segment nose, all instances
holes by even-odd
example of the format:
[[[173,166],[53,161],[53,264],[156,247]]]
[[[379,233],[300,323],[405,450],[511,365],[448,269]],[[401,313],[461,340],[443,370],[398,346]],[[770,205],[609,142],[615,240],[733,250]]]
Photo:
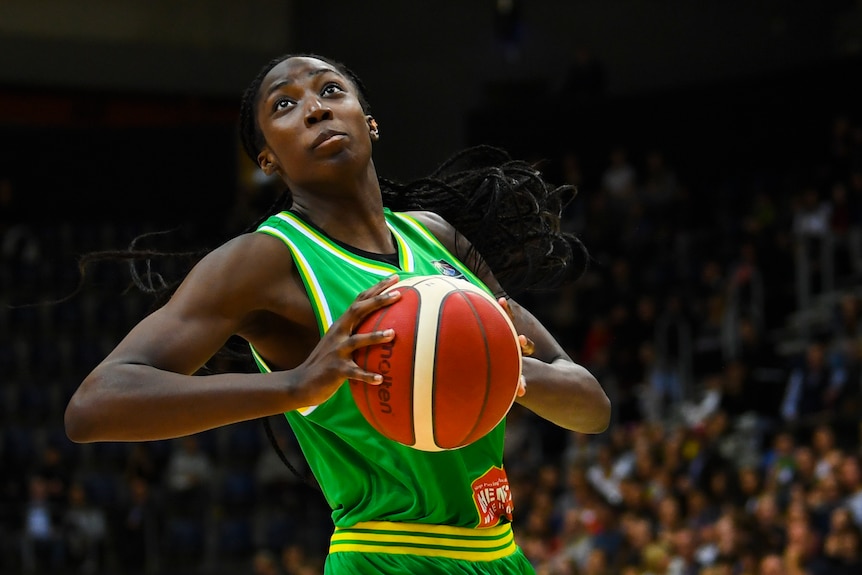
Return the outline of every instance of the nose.
[[[310,101],[306,111],[305,121],[307,126],[313,125],[321,121],[332,119],[332,111],[325,103],[318,98],[312,98]]]

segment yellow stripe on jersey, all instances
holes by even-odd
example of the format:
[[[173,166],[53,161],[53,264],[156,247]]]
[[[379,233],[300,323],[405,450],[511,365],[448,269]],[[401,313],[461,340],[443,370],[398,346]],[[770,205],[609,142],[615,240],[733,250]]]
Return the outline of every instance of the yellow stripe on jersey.
[[[387,221],[387,223],[399,247],[399,251],[401,259],[400,262],[400,269],[405,272],[410,272],[414,271],[415,262],[412,250],[409,247],[407,243],[398,231]]]
[[[362,260],[350,252],[342,248],[289,212],[280,212],[277,217],[294,228],[322,248],[344,261],[358,268],[383,277],[392,275],[394,266]],[[412,254],[405,254],[405,250],[409,250],[406,243],[395,233],[402,257],[402,264],[409,263],[409,267],[405,267],[403,271],[412,271]]]
[[[312,304],[317,312],[316,314],[321,324],[321,330],[324,334],[334,322],[325,296],[317,278],[308,262],[296,245],[281,231],[270,226],[261,226],[258,231],[269,234],[282,240],[289,248],[299,269],[300,274],[307,280]],[[271,369],[253,346],[250,346],[254,359],[266,373],[271,373]],[[310,406],[297,409],[301,414],[306,415],[312,412],[318,406]]]
[[[432,243],[438,247],[448,252],[448,249],[441,243],[437,237],[430,233],[427,229],[411,216],[404,213],[392,213],[397,217],[405,221]]]
[[[315,308],[322,323],[321,327],[324,334],[333,323],[333,319],[323,291],[311,267],[296,245],[285,235],[280,231],[269,226],[261,226],[258,231],[270,234],[279,238],[289,246],[301,273],[308,281],[311,293],[312,304]]]
[[[517,551],[510,523],[486,529],[476,529],[460,527],[407,523],[370,521],[358,523],[351,527],[337,527],[331,539],[330,553],[345,552],[354,552],[404,554],[433,557],[442,557],[473,561],[492,561],[508,556]]]

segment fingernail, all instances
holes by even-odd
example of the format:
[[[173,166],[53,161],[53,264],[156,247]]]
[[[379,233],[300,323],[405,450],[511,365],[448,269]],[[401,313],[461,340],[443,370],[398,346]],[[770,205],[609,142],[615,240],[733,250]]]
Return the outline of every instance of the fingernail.
[[[390,337],[394,335],[394,329],[392,329],[390,328],[383,331],[383,336],[386,337]]]
[[[388,292],[389,296],[393,298],[398,296],[401,293],[397,290],[392,291]]]

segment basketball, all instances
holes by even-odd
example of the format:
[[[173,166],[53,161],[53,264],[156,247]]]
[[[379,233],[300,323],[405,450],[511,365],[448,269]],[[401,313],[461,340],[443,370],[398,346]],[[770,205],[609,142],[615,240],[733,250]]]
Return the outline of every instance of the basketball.
[[[401,291],[400,300],[367,316],[355,332],[364,333],[392,328],[396,331],[394,341],[358,349],[353,357],[360,367],[383,376],[382,384],[372,385],[359,381],[349,381],[352,395],[361,413],[376,430],[392,440],[422,451],[440,451],[460,448],[486,435],[503,419],[513,404],[521,377],[522,359],[516,331],[506,312],[495,299],[482,289],[464,280],[441,275],[408,277],[387,289]]]

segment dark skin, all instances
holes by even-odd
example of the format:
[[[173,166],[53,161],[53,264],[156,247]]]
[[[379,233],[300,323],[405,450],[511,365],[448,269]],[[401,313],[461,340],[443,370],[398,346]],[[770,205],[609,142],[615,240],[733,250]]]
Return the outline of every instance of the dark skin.
[[[399,279],[394,275],[363,292],[321,338],[314,313],[289,251],[280,240],[266,234],[250,233],[236,237],[203,258],[188,275],[168,303],[141,321],[84,380],[66,407],[65,423],[68,436],[75,442],[153,440],[178,437],[242,421],[278,414],[327,401],[348,378],[378,384],[381,376],[361,369],[352,359],[354,350],[398,337],[392,330],[361,335],[352,333],[366,315],[399,299],[399,293],[382,293]],[[379,183],[370,152],[377,137],[377,123],[362,110],[354,85],[331,65],[314,58],[290,58],[269,71],[260,88],[256,117],[265,142],[257,160],[263,172],[280,176],[292,190],[295,208],[332,237],[369,252],[390,253],[397,251],[385,222]],[[520,335],[524,357],[522,385],[515,400],[539,415],[569,430],[595,434],[608,428],[610,401],[592,374],[574,362],[535,317],[511,299],[500,298]],[[274,371],[267,374],[226,373],[202,377],[193,375],[235,334],[252,343]],[[465,253],[466,240],[435,213],[417,212],[412,214],[454,253]],[[479,260],[466,262],[495,293],[503,291],[487,267]]]

